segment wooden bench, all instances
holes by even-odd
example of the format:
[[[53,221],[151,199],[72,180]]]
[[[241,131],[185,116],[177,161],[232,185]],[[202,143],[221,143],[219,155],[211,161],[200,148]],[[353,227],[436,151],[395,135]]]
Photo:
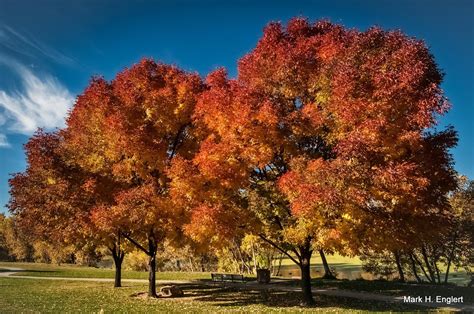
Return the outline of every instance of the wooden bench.
[[[239,274],[235,274],[215,273],[211,273],[211,277],[213,282],[241,282],[245,283],[245,279],[243,275]]]

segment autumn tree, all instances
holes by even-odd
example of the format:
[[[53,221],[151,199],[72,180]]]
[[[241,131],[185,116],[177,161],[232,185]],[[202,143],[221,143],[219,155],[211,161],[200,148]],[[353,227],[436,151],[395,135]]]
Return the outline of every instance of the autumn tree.
[[[369,241],[359,241],[359,249],[379,252],[388,251],[392,255],[401,281],[405,280],[404,269],[402,260],[413,262],[409,270],[418,278],[415,262],[417,261],[415,250],[426,251],[426,244],[437,242],[447,234],[451,228],[453,213],[453,207],[449,204],[448,194],[457,188],[456,174],[453,168],[453,160],[449,151],[457,142],[457,134],[451,127],[443,131],[435,133],[425,132],[420,140],[418,149],[413,149],[403,158],[413,162],[412,178],[405,181],[404,185],[415,180],[424,180],[416,186],[415,193],[407,189],[402,194],[397,188],[403,178],[398,176],[399,182],[394,185],[379,186],[377,182],[365,180],[365,184],[371,187],[382,195],[389,195],[385,199],[372,197],[372,214],[359,216],[358,226],[352,227],[355,239],[373,239]],[[367,226],[376,225],[381,228],[368,228]],[[409,172],[405,174],[409,179]]]
[[[39,256],[43,255],[53,247],[58,254],[62,248],[70,247],[83,254],[88,250],[92,254],[99,247],[104,245],[112,247],[117,242],[115,237],[110,238],[95,231],[91,221],[91,210],[99,204],[106,204],[106,197],[95,187],[105,185],[104,180],[96,175],[85,172],[68,162],[64,147],[64,136],[63,131],[49,133],[39,130],[31,138],[25,146],[27,158],[27,168],[24,172],[15,174],[10,180],[10,201],[8,205],[18,224],[30,238],[32,245],[35,240],[40,241],[36,245]],[[120,286],[120,268],[116,269],[116,286]],[[98,181],[102,184],[94,184]]]
[[[323,21],[312,24],[303,19],[295,18],[284,29],[280,23],[269,23],[255,49],[240,60],[237,79],[228,79],[224,70],[218,70],[207,77],[208,89],[202,94],[196,107],[195,120],[208,132],[196,157],[186,164],[194,178],[182,179],[182,186],[188,187],[187,198],[195,207],[189,230],[196,235],[247,228],[278,249],[301,268],[301,281],[305,304],[313,303],[310,280],[310,260],[314,249],[345,249],[349,242],[350,229],[366,216],[376,215],[377,211],[389,211],[394,207],[414,211],[411,203],[430,183],[412,158],[422,145],[424,131],[435,124],[436,115],[446,112],[448,105],[439,86],[442,78],[430,53],[424,44],[397,31],[386,32],[375,27],[363,33]]]
[[[8,218],[2,213],[0,213],[0,260],[4,261],[8,261],[11,257],[9,253],[9,250],[7,245],[6,236],[5,234],[9,224],[9,218]]]
[[[194,134],[191,116],[196,102],[196,98],[203,86],[198,75],[187,73],[173,66],[156,63],[151,60],[145,59],[137,64],[121,72],[109,83],[102,79],[94,80],[75,105],[67,122],[66,140],[70,155],[76,165],[87,171],[110,179],[115,190],[109,194],[112,198],[111,206],[97,206],[92,212],[93,222],[98,228],[110,232],[115,231],[149,256],[149,296],[156,297],[155,273],[156,269],[156,254],[166,239],[173,243],[180,240],[181,226],[186,220],[186,212],[174,205],[169,193],[170,185],[168,169],[175,158],[189,159],[193,156],[198,146],[199,138]]]
[[[80,190],[82,185],[81,178],[78,172],[64,164],[59,151],[61,136],[57,132],[49,133],[39,130],[33,135],[25,146],[27,165],[26,171],[16,174],[9,180],[11,197],[8,205],[9,209],[23,229],[29,231],[31,236],[57,243],[80,240],[80,225],[87,216],[87,212],[81,212],[87,202]]]
[[[451,228],[443,242],[444,251],[443,260],[446,266],[445,275],[443,281],[447,283],[451,267],[464,268],[466,272],[472,274],[471,266],[474,265],[474,239],[472,231],[474,228],[474,181],[469,180],[465,177],[458,178],[458,187],[449,197],[450,204],[453,209],[451,219],[452,219]]]
[[[31,262],[34,258],[34,251],[33,242],[28,237],[22,230],[19,226],[15,218],[16,217],[6,217],[0,214],[0,257],[4,260],[11,260]]]
[[[424,277],[428,282],[439,284],[448,282],[449,274],[453,267],[456,269],[464,269],[468,274],[472,273],[471,266],[473,263],[473,241],[472,237],[473,221],[473,211],[474,207],[473,198],[473,183],[464,177],[459,177],[456,188],[449,194],[448,202],[449,210],[445,211],[443,217],[438,220],[438,226],[429,226],[438,232],[426,230],[426,235],[417,236],[417,242],[411,246],[411,250],[405,251],[413,274],[420,283]],[[444,264],[444,268],[439,266]]]
[[[439,204],[444,206],[443,210],[431,210],[431,214],[427,212],[423,215],[414,215],[393,223],[393,227],[378,231],[381,240],[371,245],[367,243],[361,251],[364,269],[372,273],[389,276],[397,271],[400,279],[405,279],[405,274],[420,283],[426,281],[435,284],[448,283],[449,274],[453,267],[457,269],[465,269],[468,274],[472,272],[469,265],[473,264],[472,236],[473,220],[472,216],[473,206],[472,183],[464,177],[460,177],[457,188],[445,196],[449,203]],[[398,250],[393,250],[394,246]]]

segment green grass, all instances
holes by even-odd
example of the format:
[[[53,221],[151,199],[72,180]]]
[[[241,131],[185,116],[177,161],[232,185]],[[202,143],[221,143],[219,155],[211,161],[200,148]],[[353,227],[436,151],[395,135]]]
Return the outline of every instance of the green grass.
[[[412,305],[398,304],[393,304],[382,302],[370,302],[353,299],[322,296],[316,296],[317,307],[312,308],[299,308],[300,294],[293,292],[286,292],[239,290],[231,288],[196,285],[179,285],[185,291],[185,297],[172,299],[149,299],[145,297],[136,297],[141,292],[146,291],[146,286],[142,284],[126,284],[124,288],[113,289],[109,283],[58,281],[27,279],[0,278],[0,308],[2,313],[19,313],[40,312],[44,313],[77,312],[85,313],[136,312],[154,313],[158,312],[175,313],[187,313],[250,312],[304,312],[308,313],[319,312],[336,312],[341,313],[390,310],[395,311],[420,310],[425,308]]]
[[[0,270],[2,267],[15,267],[22,268],[25,270],[15,274],[15,275],[28,276],[53,277],[94,278],[114,278],[114,269],[106,268],[101,268],[87,267],[67,264],[58,266],[58,265],[38,263],[18,263],[0,262]],[[157,272],[156,277],[159,280],[185,280],[210,279],[210,273],[204,272]],[[145,272],[122,270],[122,279],[147,279],[149,273]]]

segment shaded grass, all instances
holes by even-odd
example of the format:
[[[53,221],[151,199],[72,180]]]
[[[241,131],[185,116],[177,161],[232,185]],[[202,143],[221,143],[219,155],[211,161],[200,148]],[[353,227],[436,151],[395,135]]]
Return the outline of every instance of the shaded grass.
[[[362,301],[354,299],[324,296],[316,296],[317,307],[311,308],[299,308],[300,294],[295,292],[287,292],[240,290],[228,287],[195,285],[178,285],[185,291],[185,297],[173,299],[153,299],[138,297],[132,297],[147,289],[144,284],[127,284],[122,288],[115,289],[106,283],[60,281],[56,282],[28,279],[0,278],[0,308],[2,313],[35,312],[55,313],[60,312],[149,312],[184,313],[196,312],[203,313],[234,312],[302,312],[310,313],[317,312],[350,312],[354,311],[419,310],[426,308],[412,305]]]
[[[464,303],[474,303],[474,288],[463,286],[457,286],[453,284],[445,285],[435,285],[426,283],[422,284],[414,283],[403,283],[395,281],[375,280],[327,280],[318,278],[316,279],[312,279],[312,286],[314,289],[321,288],[335,288],[343,290],[349,290],[361,292],[367,292],[385,295],[396,296],[430,296],[433,298],[436,296],[441,296],[446,297],[455,296],[455,297],[464,296]],[[299,286],[299,281],[295,280],[289,280],[285,283],[288,285]]]
[[[436,296],[442,296],[446,297],[455,296],[455,297],[464,296],[464,303],[474,303],[474,288],[470,288],[465,286],[457,286],[453,284],[445,285],[441,285],[410,283],[404,283],[393,281],[389,281],[375,280],[371,281],[361,280],[354,280],[350,281],[346,280],[336,281],[332,283],[324,282],[324,280],[317,280],[312,284],[316,287],[336,287],[340,289],[363,291],[396,296],[404,296],[408,295],[413,296],[432,296],[433,298]]]

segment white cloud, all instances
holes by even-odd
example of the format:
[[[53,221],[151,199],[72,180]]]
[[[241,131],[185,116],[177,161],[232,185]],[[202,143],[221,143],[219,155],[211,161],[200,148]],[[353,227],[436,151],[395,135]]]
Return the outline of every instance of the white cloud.
[[[62,127],[67,113],[74,101],[74,97],[71,94],[59,81],[47,74],[39,76],[35,74],[24,66],[5,58],[0,58],[0,62],[10,66],[21,79],[22,89],[8,92],[4,90],[0,90],[0,109],[3,109],[4,123],[2,128],[12,133],[19,133],[28,135],[34,132],[38,128],[52,129],[56,127]]]
[[[0,86],[0,148],[9,146],[7,136],[12,133],[30,135],[38,128],[51,129],[64,126],[65,118],[74,101],[73,95],[57,79],[46,73],[41,73],[18,62],[18,58],[29,60],[41,58],[46,58],[60,64],[77,65],[76,61],[50,46],[37,40],[31,36],[5,25],[0,22],[0,73],[11,81],[19,79],[17,88],[7,88]],[[10,78],[1,72],[3,66],[10,69],[14,77]],[[14,55],[15,59],[9,56]]]
[[[6,25],[0,25],[0,46],[3,46],[13,52],[34,58],[38,55],[42,55],[58,63],[71,65],[77,63],[74,59],[47,45],[46,44],[36,40],[32,37],[18,31]]]
[[[0,148],[3,148],[10,147],[10,145],[7,140],[6,135],[2,134],[0,134]]]

